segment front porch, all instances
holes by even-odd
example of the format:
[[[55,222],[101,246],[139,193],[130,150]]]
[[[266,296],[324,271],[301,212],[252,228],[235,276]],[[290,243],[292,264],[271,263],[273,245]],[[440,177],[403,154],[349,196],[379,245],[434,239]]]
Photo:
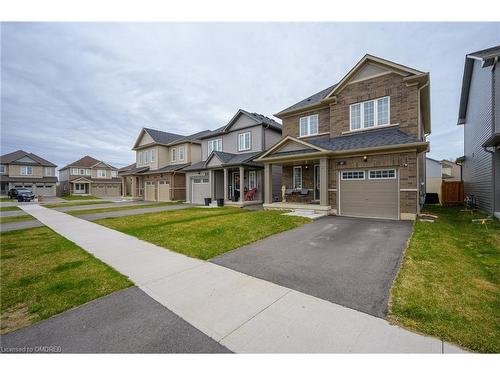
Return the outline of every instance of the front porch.
[[[265,186],[263,207],[266,209],[287,210],[310,211],[321,214],[335,214],[336,212],[329,203],[328,177],[329,161],[326,157],[313,159],[289,160],[271,163],[265,163],[264,172],[264,186]],[[266,182],[272,178],[273,170],[273,166],[281,166],[282,172],[281,191],[277,192],[272,190],[272,185]],[[274,203],[272,200],[273,195],[277,195],[282,199]]]
[[[262,174],[262,168],[240,166],[238,167],[229,167],[218,169],[213,169],[209,171],[210,177],[210,190],[212,202],[222,199],[224,200],[224,205],[240,207],[244,207],[252,205],[259,205],[263,203]]]
[[[85,178],[78,178],[70,182],[70,195],[91,195],[91,181]]]

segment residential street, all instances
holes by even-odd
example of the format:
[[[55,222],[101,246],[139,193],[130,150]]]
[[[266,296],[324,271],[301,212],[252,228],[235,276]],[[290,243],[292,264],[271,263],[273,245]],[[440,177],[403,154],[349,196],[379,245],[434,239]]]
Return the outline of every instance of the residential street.
[[[141,289],[174,313],[233,352],[262,353],[293,352],[308,353],[347,352],[394,353],[406,352],[424,353],[460,352],[457,348],[434,338],[422,336],[391,325],[385,320],[354,310],[211,263],[189,258],[127,235],[69,215],[35,205],[22,207],[27,212],[58,233],[64,236],[131,279]]]

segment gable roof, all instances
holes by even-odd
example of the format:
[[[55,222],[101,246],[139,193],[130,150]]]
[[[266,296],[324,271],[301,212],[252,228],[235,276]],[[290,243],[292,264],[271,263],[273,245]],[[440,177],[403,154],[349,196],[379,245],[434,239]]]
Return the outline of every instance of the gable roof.
[[[0,157],[0,163],[5,164],[15,164],[17,160],[22,158],[27,157],[31,159],[38,164],[42,166],[47,166],[56,167],[58,166],[32,153],[29,153],[23,150],[18,150],[1,156]]]
[[[63,170],[69,167],[76,167],[91,168],[96,165],[100,163],[102,163],[113,169],[117,169],[116,168],[103,161],[98,160],[90,156],[87,155],[82,158],[63,167],[59,170]]]
[[[131,164],[124,167],[118,169],[118,172],[122,172],[129,171],[136,168],[136,164],[135,162]]]
[[[265,125],[277,131],[282,132],[282,124],[264,115],[252,111],[252,113],[242,109],[238,109],[236,113],[227,124],[205,134],[198,139],[203,139],[223,134],[228,133],[231,127],[242,114],[256,121],[256,125]]]
[[[457,125],[465,124],[469,94],[473,68],[476,60],[480,61],[482,68],[490,66],[498,62],[498,58],[500,55],[500,45],[466,55],[465,59],[464,70],[462,81],[461,95],[460,99],[459,110]]]
[[[426,73],[403,65],[368,54],[366,54],[339,82],[302,100],[283,110],[276,114],[275,113],[276,118],[295,111],[301,110],[321,104],[334,95],[342,90],[349,80],[368,62],[388,67],[392,70],[400,74],[409,75],[425,75]]]
[[[160,130],[148,128],[142,128],[140,133],[134,144],[133,149],[136,149],[141,138],[144,132],[150,135],[154,143],[169,146],[185,142],[195,142],[205,135],[211,132],[210,130],[206,130],[202,131],[189,135],[182,135],[174,133],[165,132]]]
[[[217,157],[221,162],[221,166],[230,166],[245,165],[249,166],[262,167],[262,164],[252,161],[262,152],[255,152],[239,154],[235,154],[224,152],[217,151],[213,151],[205,161],[201,161],[188,166],[183,169],[185,171],[193,171],[206,169],[210,160],[214,157]]]

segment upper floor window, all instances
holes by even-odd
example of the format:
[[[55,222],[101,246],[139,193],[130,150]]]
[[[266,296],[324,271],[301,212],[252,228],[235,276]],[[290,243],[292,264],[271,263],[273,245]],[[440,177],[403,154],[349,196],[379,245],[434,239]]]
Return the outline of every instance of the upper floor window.
[[[21,175],[32,175],[33,173],[33,167],[31,166],[21,166]]]
[[[185,146],[179,146],[178,152],[179,160],[184,160],[185,156]]]
[[[308,116],[304,117],[301,117],[299,121],[299,136],[309,136],[318,134],[318,116],[319,115],[316,114]]]
[[[151,156],[151,162],[155,162],[156,158],[156,149],[152,149],[150,150]]]
[[[138,159],[138,164],[143,164],[143,151],[138,151],[138,155],[137,153]]]
[[[106,170],[98,169],[97,172],[97,177],[100,178],[105,178],[106,176]]]
[[[45,167],[45,176],[52,176],[53,174],[53,169],[50,167]]]
[[[4,174],[5,172],[6,174],[6,169],[5,165],[0,165],[0,173]]]
[[[352,104],[350,107],[350,130],[356,130],[369,128],[377,126],[390,125],[390,100],[388,96],[383,98]]]
[[[244,132],[246,133],[242,133],[238,134],[238,151],[243,151],[252,149],[251,148],[251,133],[249,132]]]
[[[171,161],[176,161],[177,159],[177,152],[176,148],[173,148],[171,151]]]
[[[117,177],[117,171],[116,170],[112,170],[111,172],[111,176],[112,178]]]
[[[222,151],[222,138],[219,139],[211,140],[208,141],[208,155],[213,151]]]

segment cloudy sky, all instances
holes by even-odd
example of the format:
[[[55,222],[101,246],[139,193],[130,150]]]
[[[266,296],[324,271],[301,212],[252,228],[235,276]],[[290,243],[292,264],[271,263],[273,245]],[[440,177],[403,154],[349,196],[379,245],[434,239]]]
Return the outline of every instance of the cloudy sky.
[[[183,134],[219,127],[227,122],[238,108],[270,115],[338,81],[366,52],[431,73],[432,127],[430,156],[438,159],[456,157],[462,154],[463,131],[456,124],[464,57],[467,53],[500,44],[500,24],[448,23],[274,23],[226,23],[222,24],[148,23],[29,23],[25,24],[3,23],[1,30],[1,154],[20,149],[35,153],[62,166],[87,154],[120,167],[133,162],[132,144],[143,126]]]

